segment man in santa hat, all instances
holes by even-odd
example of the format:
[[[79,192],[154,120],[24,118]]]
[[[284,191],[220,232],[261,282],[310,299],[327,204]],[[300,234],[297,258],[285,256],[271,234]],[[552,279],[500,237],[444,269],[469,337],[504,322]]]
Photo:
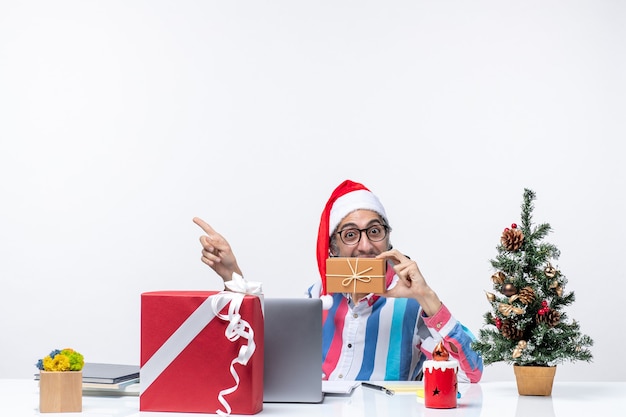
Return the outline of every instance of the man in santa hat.
[[[418,380],[424,360],[432,358],[432,352],[441,340],[452,357],[459,361],[458,382],[478,382],[482,376],[483,363],[481,357],[469,347],[474,337],[450,312],[426,282],[416,263],[391,246],[390,237],[391,229],[383,206],[375,195],[362,184],[346,180],[333,191],[321,215],[317,245],[317,260],[321,279],[308,290],[309,296],[322,298],[325,311],[323,329],[323,378],[330,380]],[[382,294],[354,294],[342,293],[326,294],[326,261],[327,257],[352,257],[385,258],[388,263],[386,282],[387,291]],[[232,279],[233,274],[243,275],[230,246],[226,240],[201,219],[195,217],[194,221],[207,233],[200,238],[202,246],[202,261],[211,267],[226,282]]]

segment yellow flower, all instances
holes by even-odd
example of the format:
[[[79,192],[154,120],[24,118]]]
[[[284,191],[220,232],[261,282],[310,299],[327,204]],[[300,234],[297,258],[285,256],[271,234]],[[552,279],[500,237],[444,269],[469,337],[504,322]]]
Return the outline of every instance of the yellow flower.
[[[50,358],[50,356],[46,356],[43,360],[44,371],[66,371],[70,370],[70,361],[68,357],[64,355],[57,354],[54,358]]]

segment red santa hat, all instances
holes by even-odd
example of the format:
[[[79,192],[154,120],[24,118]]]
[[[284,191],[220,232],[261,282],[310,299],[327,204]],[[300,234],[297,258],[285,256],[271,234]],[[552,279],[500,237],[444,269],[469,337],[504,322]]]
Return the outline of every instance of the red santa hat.
[[[332,301],[327,294],[326,285],[326,259],[330,256],[329,247],[330,237],[340,223],[347,215],[356,210],[363,209],[371,210],[381,215],[387,223],[387,217],[383,206],[377,197],[367,188],[362,184],[354,182],[350,180],[346,180],[337,187],[331,195],[322,213],[318,232],[317,249],[317,261],[322,283],[321,291],[323,302],[326,308],[330,308]]]

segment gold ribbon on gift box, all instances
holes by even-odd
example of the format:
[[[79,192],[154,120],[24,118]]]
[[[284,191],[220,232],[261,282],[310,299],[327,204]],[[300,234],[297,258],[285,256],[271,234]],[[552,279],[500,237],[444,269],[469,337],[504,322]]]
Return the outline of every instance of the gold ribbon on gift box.
[[[356,288],[357,282],[367,283],[371,282],[372,278],[384,278],[384,275],[363,275],[365,274],[374,268],[370,266],[362,271],[358,271],[358,258],[355,259],[354,267],[350,262],[350,258],[345,258],[348,264],[351,272],[351,274],[327,274],[327,277],[337,277],[344,278],[341,283],[342,287],[347,287],[351,284],[353,284],[353,289],[352,294],[356,293]]]

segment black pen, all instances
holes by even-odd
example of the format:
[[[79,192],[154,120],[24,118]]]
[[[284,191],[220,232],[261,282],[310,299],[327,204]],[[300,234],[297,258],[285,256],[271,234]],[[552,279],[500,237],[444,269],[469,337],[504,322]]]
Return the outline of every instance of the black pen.
[[[390,396],[394,395],[394,391],[386,388],[386,387],[369,383],[365,382],[362,382],[361,385],[365,387],[381,391]]]

